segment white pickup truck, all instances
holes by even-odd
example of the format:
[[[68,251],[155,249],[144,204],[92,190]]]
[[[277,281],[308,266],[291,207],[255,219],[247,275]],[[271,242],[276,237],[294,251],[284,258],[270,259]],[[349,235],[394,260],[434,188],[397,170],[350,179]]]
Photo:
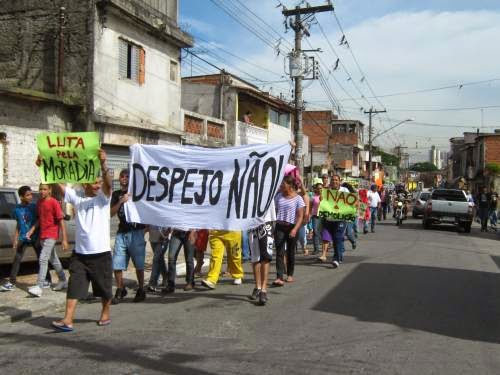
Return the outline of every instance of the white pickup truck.
[[[16,220],[12,218],[12,213],[16,204],[21,203],[17,193],[17,190],[13,188],[0,188],[0,264],[9,264],[13,262],[15,251],[13,248],[13,241],[15,234],[16,224]],[[65,258],[71,256],[74,242],[75,225],[74,220],[65,220],[68,240],[71,248],[67,251],[63,251],[60,241],[56,244],[56,248],[59,258]],[[33,248],[29,247],[24,255],[23,262],[38,260],[37,259]],[[36,192],[34,195],[34,202],[37,197]]]
[[[463,229],[464,232],[470,233],[473,217],[473,211],[463,190],[451,189],[435,189],[432,193],[430,198],[425,202],[423,217],[423,225],[427,230],[433,224],[452,224]]]

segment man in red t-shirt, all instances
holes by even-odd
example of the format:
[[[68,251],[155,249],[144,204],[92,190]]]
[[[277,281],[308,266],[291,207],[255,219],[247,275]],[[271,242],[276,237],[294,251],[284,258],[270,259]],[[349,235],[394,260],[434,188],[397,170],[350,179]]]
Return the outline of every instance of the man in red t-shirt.
[[[50,262],[57,273],[60,281],[54,285],[53,290],[60,290],[68,288],[65,274],[63,268],[55,250],[55,245],[59,237],[59,228],[61,229],[62,235],[62,245],[64,250],[69,249],[64,222],[64,215],[58,201],[51,196],[51,187],[46,184],[40,184],[39,190],[40,198],[37,204],[37,214],[38,220],[28,233],[26,238],[30,238],[38,226],[39,228],[39,238],[42,249],[39,259],[39,266],[38,281],[37,285],[30,287],[27,292],[36,297],[41,297],[42,293],[42,288],[48,268],[48,262]]]

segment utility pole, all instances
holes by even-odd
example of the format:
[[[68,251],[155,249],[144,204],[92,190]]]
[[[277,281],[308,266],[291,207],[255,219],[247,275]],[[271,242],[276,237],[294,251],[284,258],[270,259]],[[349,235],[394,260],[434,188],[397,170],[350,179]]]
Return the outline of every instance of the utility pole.
[[[286,17],[295,16],[291,26],[295,33],[294,51],[292,53],[291,58],[295,67],[295,72],[290,71],[290,75],[294,80],[295,86],[294,97],[295,114],[294,125],[296,149],[295,154],[296,165],[302,177],[303,175],[303,161],[301,157],[302,152],[303,134],[302,111],[303,113],[302,82],[304,78],[304,70],[302,67],[303,61],[302,39],[304,34],[310,36],[309,32],[303,23],[308,18],[316,13],[331,11],[335,10],[329,0],[327,5],[312,7],[309,6],[302,8],[298,6],[293,9],[283,9],[282,14]],[[304,18],[300,17],[305,14]]]
[[[64,68],[64,42],[66,17],[65,14],[66,10],[65,7],[60,7],[59,19],[58,42],[59,42],[58,47],[58,56],[57,73],[56,90],[56,94],[60,97],[62,97],[64,88],[63,84]]]
[[[385,110],[374,110],[372,106],[369,111],[364,111],[364,113],[369,115],[369,172],[368,179],[370,184],[371,184],[372,174],[372,118],[373,114],[384,113],[387,111]]]

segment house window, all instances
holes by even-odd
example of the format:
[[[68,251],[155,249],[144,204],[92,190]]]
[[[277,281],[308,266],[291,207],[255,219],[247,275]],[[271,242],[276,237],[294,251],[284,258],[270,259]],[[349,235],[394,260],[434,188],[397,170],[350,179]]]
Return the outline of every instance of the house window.
[[[273,109],[270,109],[270,122],[288,128],[289,126],[290,115],[287,113],[281,113]]]
[[[177,81],[178,71],[178,63],[175,61],[171,60],[170,63],[170,80],[175,82]]]
[[[145,83],[145,50],[141,47],[123,39],[119,39],[119,77],[122,79],[128,79],[142,85]]]

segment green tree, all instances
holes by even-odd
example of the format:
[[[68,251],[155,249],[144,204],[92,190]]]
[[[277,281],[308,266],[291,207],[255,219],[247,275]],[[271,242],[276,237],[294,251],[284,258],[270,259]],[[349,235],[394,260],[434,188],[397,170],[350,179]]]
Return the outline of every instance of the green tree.
[[[410,168],[410,170],[420,172],[424,172],[435,171],[439,169],[432,163],[428,162],[427,162],[421,162],[413,164]]]
[[[395,155],[387,153],[379,149],[380,150],[375,150],[375,154],[381,156],[382,164],[387,165],[395,166],[399,166],[400,159]]]

